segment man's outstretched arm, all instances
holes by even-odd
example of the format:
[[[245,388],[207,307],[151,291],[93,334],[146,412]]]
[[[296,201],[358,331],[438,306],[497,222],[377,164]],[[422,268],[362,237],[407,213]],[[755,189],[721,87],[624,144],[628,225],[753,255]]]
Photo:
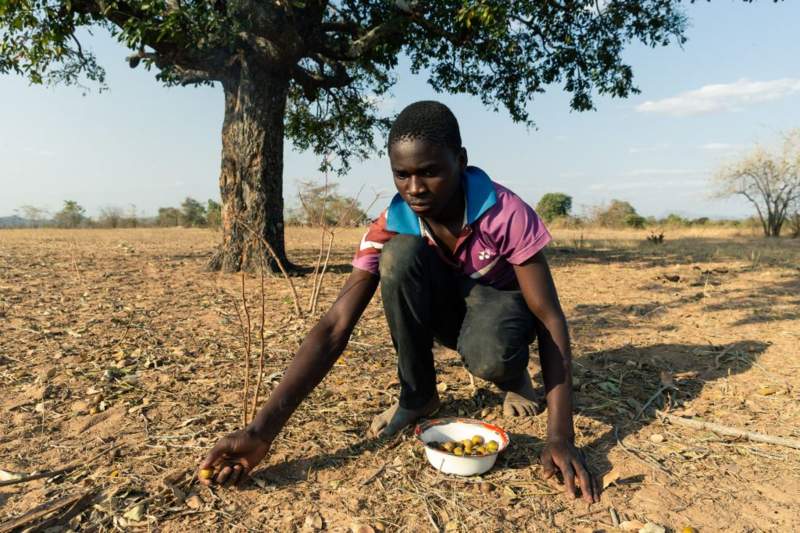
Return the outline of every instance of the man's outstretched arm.
[[[584,499],[591,503],[600,499],[595,480],[589,471],[582,453],[575,447],[572,411],[571,368],[571,350],[566,320],[560,305],[555,286],[544,253],[540,252],[523,264],[514,267],[521,291],[529,308],[535,316],[540,359],[547,400],[548,417],[547,442],[541,454],[545,477],[551,478],[557,470],[561,472],[566,491],[576,497],[576,481],[580,484]]]
[[[307,336],[287,369],[283,378],[256,415],[252,423],[243,429],[232,433],[219,441],[200,465],[200,479],[206,483],[214,482],[236,484],[263,459],[269,449],[271,443],[282,429],[296,408],[325,377],[345,348],[353,329],[373,296],[380,280],[377,276],[355,268],[331,308],[320,320]]]

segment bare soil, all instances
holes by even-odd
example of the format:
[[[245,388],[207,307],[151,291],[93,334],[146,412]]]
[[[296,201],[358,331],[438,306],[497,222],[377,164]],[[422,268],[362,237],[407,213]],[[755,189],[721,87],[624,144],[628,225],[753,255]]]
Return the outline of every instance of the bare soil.
[[[240,296],[240,276],[207,272],[204,268],[221,235],[202,229],[134,229],[130,230],[0,230],[0,471],[28,474],[75,464],[76,469],[58,476],[0,488],[0,525],[45,503],[94,490],[105,491],[93,506],[72,509],[78,515],[51,530],[138,530],[367,531],[616,531],[615,522],[652,522],[677,531],[688,525],[703,531],[791,531],[800,529],[800,451],[686,428],[656,418],[653,407],[750,431],[800,439],[800,240],[760,238],[731,231],[668,231],[664,245],[645,243],[646,231],[558,230],[548,253],[574,341],[577,439],[608,486],[599,505],[573,501],[541,479],[537,458],[545,432],[546,416],[503,419],[500,392],[480,380],[473,389],[456,353],[437,348],[442,414],[490,419],[510,432],[512,444],[493,470],[476,480],[440,475],[425,462],[422,448],[409,433],[387,442],[368,440],[364,435],[372,416],[389,406],[397,392],[395,358],[378,295],[369,306],[343,356],[323,383],[299,409],[245,489],[204,489],[193,480],[197,462],[219,437],[241,425],[244,347],[232,301]],[[295,317],[290,292],[282,277],[269,277],[266,290],[266,388],[271,389],[317,316]],[[320,310],[328,307],[347,275],[361,229],[339,231],[322,291]],[[307,267],[317,259],[319,230],[291,228],[286,238],[290,260]],[[257,275],[246,277],[257,355],[260,287]],[[311,273],[293,277],[304,310],[311,292]],[[541,387],[534,345],[529,369]]]

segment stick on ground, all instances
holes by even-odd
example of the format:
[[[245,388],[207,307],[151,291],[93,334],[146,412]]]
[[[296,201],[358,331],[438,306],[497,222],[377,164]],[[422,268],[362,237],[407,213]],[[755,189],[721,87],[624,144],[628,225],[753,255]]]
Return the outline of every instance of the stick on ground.
[[[674,415],[659,410],[655,410],[657,414],[673,423],[695,429],[710,431],[719,434],[729,436],[746,438],[751,441],[759,442],[800,449],[800,441],[792,439],[767,435],[762,433],[752,432],[736,428],[705,421],[686,418]]]

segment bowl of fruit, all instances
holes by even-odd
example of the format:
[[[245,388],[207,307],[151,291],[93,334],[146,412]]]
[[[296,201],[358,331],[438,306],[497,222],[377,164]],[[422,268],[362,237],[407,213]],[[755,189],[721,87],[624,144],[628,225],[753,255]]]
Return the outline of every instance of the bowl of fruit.
[[[498,454],[509,446],[509,438],[505,431],[497,426],[473,419],[459,418],[443,418],[425,421],[416,427],[415,434],[424,446],[427,459],[433,467],[444,473],[465,476],[482,474],[492,468],[496,461]]]

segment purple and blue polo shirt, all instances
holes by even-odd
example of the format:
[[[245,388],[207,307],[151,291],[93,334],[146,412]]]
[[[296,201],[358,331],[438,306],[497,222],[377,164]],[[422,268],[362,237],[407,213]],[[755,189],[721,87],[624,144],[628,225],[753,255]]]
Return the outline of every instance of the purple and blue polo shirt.
[[[510,190],[492,181],[486,173],[477,167],[470,166],[464,171],[463,178],[466,204],[462,231],[458,238],[451,259],[440,251],[440,256],[451,267],[483,284],[501,288],[507,288],[516,284],[513,266],[522,264],[544,248],[551,240],[550,234],[542,221],[531,207]],[[425,222],[413,212],[400,195],[396,194],[390,204],[370,226],[363,237],[352,263],[355,268],[379,275],[380,253],[385,243],[399,233],[424,237],[431,246],[438,247]]]

